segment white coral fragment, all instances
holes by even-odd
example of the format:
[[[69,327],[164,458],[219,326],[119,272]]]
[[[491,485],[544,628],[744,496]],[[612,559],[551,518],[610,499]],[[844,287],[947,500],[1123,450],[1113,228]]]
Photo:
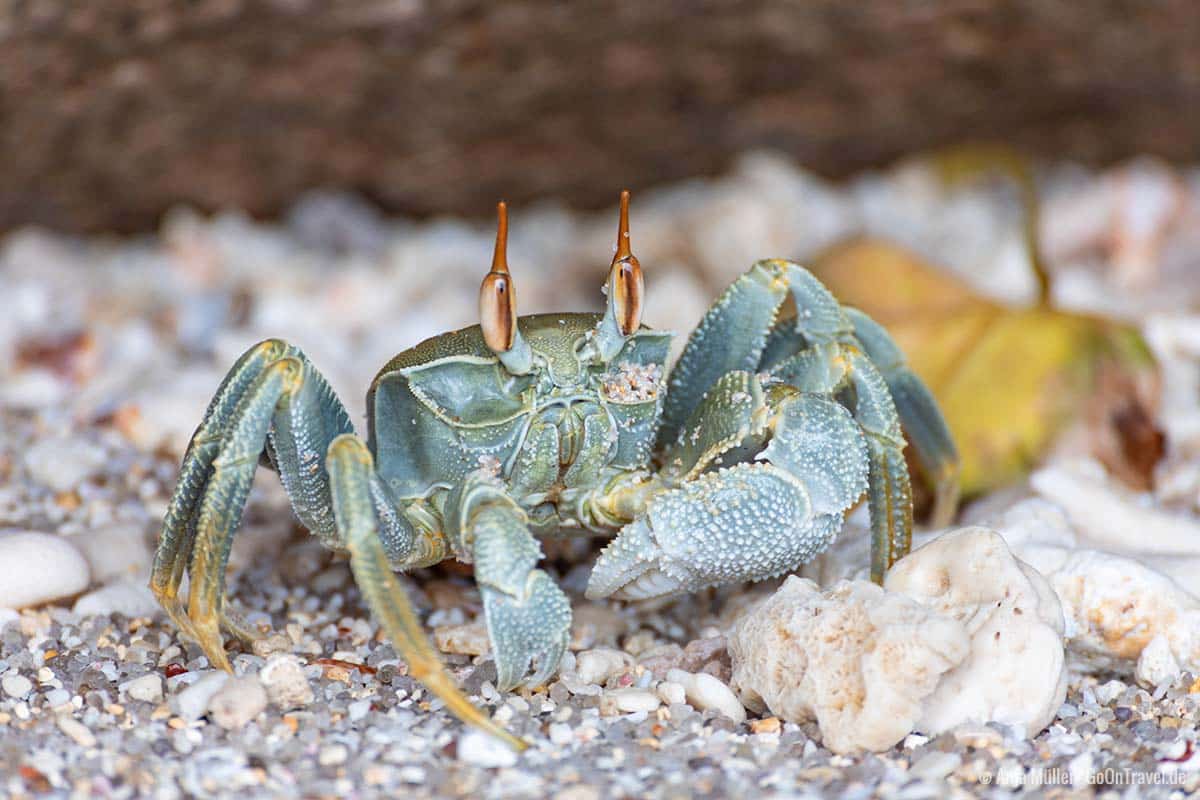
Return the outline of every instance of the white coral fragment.
[[[1046,581],[1032,568],[1015,558],[996,532],[980,528],[968,528],[940,537],[896,564],[883,589],[864,581],[841,581],[823,593],[812,581],[792,577],[773,595],[736,622],[729,635],[734,687],[748,707],[794,721],[816,720],[827,747],[838,753],[888,749],[914,729],[934,735],[963,723],[998,721],[1019,726],[1032,736],[1048,724],[1064,699],[1066,683],[1061,606]]]
[[[993,530],[970,526],[938,537],[895,565],[887,575],[886,590],[903,593],[958,621],[972,639],[967,658],[945,675],[927,702],[917,728],[928,734],[940,733],[967,721],[982,722],[995,721],[1022,727],[1031,738],[1048,725],[1065,699],[1067,679],[1063,642],[1063,613],[1058,599],[1048,583],[1036,570],[1013,556],[1003,538]]]
[[[1064,612],[1066,642],[1073,669],[1131,674],[1143,685],[1153,687],[1176,680],[1184,671],[1200,675],[1200,597],[1189,591],[1200,560],[1194,553],[1200,542],[1200,524],[1188,515],[1143,514],[1140,526],[1127,528],[1121,537],[1116,527],[1140,517],[1136,496],[1115,492],[1102,504],[1096,482],[1104,480],[1102,472],[1090,473],[1078,465],[1045,468],[1036,476],[1039,487],[1062,490],[1053,497],[1066,511],[1044,499],[1026,499],[996,517],[994,524],[1018,556],[1042,572],[1058,596]],[[1122,545],[1123,553],[1090,548],[1086,544]]]
[[[1062,601],[1073,655],[1083,667],[1133,673],[1141,684],[1155,686],[1173,680],[1184,670],[1200,675],[1200,602],[1165,575],[1132,558],[1096,550],[1079,550],[1066,554],[1065,560],[1047,576]]]
[[[943,674],[965,659],[971,643],[962,625],[903,595],[890,593],[866,581],[843,581],[822,593],[813,581],[792,577],[775,593],[738,622],[729,635],[728,644],[733,666],[732,684],[746,706],[758,712],[767,711],[789,721],[817,720],[827,747],[837,753],[888,749],[909,733],[923,713],[925,699],[933,692]]]

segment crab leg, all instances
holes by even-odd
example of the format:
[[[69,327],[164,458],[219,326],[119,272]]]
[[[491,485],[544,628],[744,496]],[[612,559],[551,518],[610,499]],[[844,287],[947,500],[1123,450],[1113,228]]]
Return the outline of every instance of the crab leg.
[[[526,745],[483,713],[462,693],[429,643],[408,597],[392,571],[388,556],[380,539],[371,486],[374,472],[372,457],[365,444],[357,436],[346,434],[336,438],[329,446],[325,465],[330,478],[333,509],[339,530],[350,553],[351,567],[357,584],[372,612],[409,667],[410,674],[446,703],[448,709],[462,720],[497,736],[516,749],[523,750]]]
[[[930,391],[907,365],[903,354],[884,328],[858,309],[846,308],[847,317],[854,326],[855,336],[869,358],[884,376],[904,429],[924,475],[936,491],[932,523],[935,528],[950,524],[956,509],[959,491],[959,457],[951,433]]]
[[[758,366],[768,333],[787,294],[788,285],[782,271],[771,262],[758,262],[726,289],[709,309],[690,337],[670,376],[658,438],[659,448],[674,444],[706,392],[724,374],[739,370],[755,370]]]
[[[285,355],[288,345],[278,340],[267,340],[253,347],[241,356],[221,383],[188,447],[181,466],[179,480],[169,504],[155,556],[151,582],[152,590],[171,618],[180,628],[190,632],[191,627],[177,594],[187,565],[191,558],[201,497],[212,473],[213,461],[220,452],[222,437],[247,389],[267,365]]]
[[[447,502],[447,532],[474,561],[476,579],[483,597],[485,614],[497,670],[497,687],[505,692],[521,683],[531,665],[537,670],[527,683],[535,686],[546,681],[557,667],[567,644],[572,615],[569,600],[546,573],[535,566],[543,555],[540,545],[530,532],[526,514],[505,492],[502,486],[481,473],[474,473],[454,490]]]
[[[201,645],[213,666],[231,671],[221,638],[219,614],[225,578],[225,568],[234,533],[240,520],[277,403],[298,386],[303,374],[303,364],[295,357],[284,357],[267,366],[254,381],[239,403],[229,429],[223,437],[219,453],[212,463],[212,471],[200,505],[196,536],[189,566],[190,579],[188,613],[192,634]]]
[[[214,666],[229,666],[218,634],[222,627],[246,641],[256,638],[227,608],[221,592],[228,553],[257,464],[265,447],[269,460],[278,471],[298,518],[329,546],[340,546],[329,502],[328,480],[320,460],[330,439],[352,429],[348,414],[329,386],[298,349],[278,340],[268,340],[248,350],[226,377],[188,450],[159,541],[151,587],[168,613],[184,632],[201,643]],[[405,564],[412,556],[414,535],[411,526],[399,516],[379,485],[383,541],[395,565]],[[185,568],[192,578],[186,611],[176,598]],[[210,616],[218,620],[215,631]]]
[[[872,552],[871,575],[873,581],[881,583],[885,572],[897,560],[910,552],[913,518],[911,484],[903,452],[905,442],[897,413],[885,380],[868,357],[851,351],[848,358],[849,363],[848,376],[855,390],[856,398],[854,415],[866,435],[870,469],[868,496],[872,533]]]

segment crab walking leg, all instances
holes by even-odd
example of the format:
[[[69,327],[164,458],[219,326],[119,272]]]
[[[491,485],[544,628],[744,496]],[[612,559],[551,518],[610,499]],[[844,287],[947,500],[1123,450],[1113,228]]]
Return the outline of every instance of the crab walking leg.
[[[498,737],[517,750],[525,750],[526,744],[501,727],[470,702],[446,671],[437,653],[430,645],[407,595],[392,571],[387,552],[380,540],[372,488],[374,470],[372,457],[365,444],[357,436],[346,434],[336,438],[327,449],[326,466],[330,481],[333,512],[345,547],[349,550],[351,567],[356,583],[372,612],[409,667],[410,674],[446,703],[449,710],[462,720]]]
[[[710,387],[724,374],[740,370],[756,370],[769,332],[787,295],[786,271],[774,262],[758,262],[728,287],[712,305],[689,337],[686,345],[670,375],[658,438],[659,448],[675,444],[681,431]]]
[[[871,360],[861,353],[848,351],[848,376],[856,394],[854,417],[866,435],[870,472],[868,487],[868,499],[872,531],[871,578],[880,584],[887,569],[910,551],[913,520],[911,486],[903,451],[905,442],[896,408],[892,401],[886,382]]]
[[[239,399],[213,443],[218,454],[209,461],[206,481],[190,513],[194,519],[195,541],[186,552],[176,553],[176,564],[186,564],[192,579],[188,608],[177,612],[181,629],[201,643],[214,666],[228,667],[228,661],[220,644],[219,631],[222,627],[247,642],[258,637],[226,607],[223,594],[224,576],[229,550],[264,446],[299,519],[328,546],[339,549],[341,542],[331,510],[329,485],[322,458],[329,442],[340,434],[353,432],[348,414],[323,377],[297,348],[275,341],[268,351],[271,356],[282,350],[288,354],[262,368]],[[418,555],[413,527],[398,511],[382,482],[376,480],[372,486],[377,498],[382,542],[394,566],[407,565]],[[212,631],[214,612],[219,625]]]
[[[854,327],[855,336],[867,355],[884,376],[905,432],[923,472],[936,491],[932,523],[934,527],[944,527],[950,523],[956,510],[959,493],[959,456],[948,426],[928,388],[909,368],[901,351],[883,327],[858,309],[844,308],[845,312]]]
[[[200,506],[196,536],[189,566],[190,583],[188,609],[191,631],[214,666],[230,671],[231,667],[220,636],[219,617],[225,578],[225,569],[234,532],[238,526],[276,406],[285,395],[295,390],[302,378],[304,365],[295,357],[283,357],[265,368],[246,392],[236,410],[228,431],[222,438],[219,455],[213,460],[212,469]]]
[[[483,597],[486,620],[497,670],[497,688],[506,692],[521,683],[532,664],[537,672],[526,682],[533,687],[548,680],[557,667],[568,642],[572,614],[569,600],[546,573],[535,566],[543,556],[540,545],[530,532],[526,513],[491,479],[478,473],[468,476],[447,502],[447,530],[474,562],[476,579]]]
[[[212,473],[213,461],[220,451],[223,436],[243,395],[266,366],[284,356],[288,348],[284,341],[268,340],[254,346],[244,353],[226,375],[210,403],[201,423],[191,440],[181,466],[178,482],[170,500],[155,555],[151,581],[151,589],[172,620],[184,631],[190,632],[191,627],[177,595],[185,569],[191,557],[201,497]]]
[[[871,360],[853,345],[826,343],[802,351],[772,367],[768,374],[775,380],[782,381],[802,391],[842,399],[846,390],[853,390],[853,416],[865,439],[869,468],[867,491],[872,531],[872,579],[879,582],[889,566],[909,551],[911,544],[912,514],[911,486],[903,451],[906,442],[886,382]]]
[[[275,410],[267,441],[267,451],[299,521],[328,548],[338,549],[340,542],[330,503],[330,492],[324,466],[325,453],[330,442],[339,435],[354,432],[348,413],[325,379],[298,349],[290,354],[300,360],[304,367],[302,378],[284,403],[280,403]],[[411,534],[406,541],[396,543],[406,554],[411,545]]]

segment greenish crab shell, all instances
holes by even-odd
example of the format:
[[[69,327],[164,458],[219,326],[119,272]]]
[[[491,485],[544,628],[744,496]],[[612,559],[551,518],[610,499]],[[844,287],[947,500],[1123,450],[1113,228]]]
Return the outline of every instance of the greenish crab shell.
[[[579,459],[587,474],[573,478],[590,482],[590,490],[615,472],[644,470],[650,462],[665,391],[663,372],[673,334],[642,327],[628,338],[618,356],[603,364],[590,357],[586,344],[602,317],[589,312],[521,316],[517,325],[534,353],[534,367],[528,375],[511,375],[488,348],[478,325],[433,337],[394,357],[375,378],[367,395],[369,447],[375,456],[377,472],[398,499],[413,499],[458,486],[468,474],[483,469],[507,481],[521,460],[526,472],[541,469],[558,477],[571,474],[570,467]],[[555,493],[539,492],[523,497],[517,492],[516,500],[528,508],[553,498]],[[530,437],[530,430],[554,426],[558,435]],[[557,454],[545,453],[545,440],[557,443]],[[593,429],[602,432],[602,441],[589,434]]]

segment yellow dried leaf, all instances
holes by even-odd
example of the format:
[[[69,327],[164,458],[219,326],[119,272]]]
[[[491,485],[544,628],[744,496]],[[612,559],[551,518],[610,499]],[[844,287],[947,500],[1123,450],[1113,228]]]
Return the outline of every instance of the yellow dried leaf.
[[[1066,424],[1079,417],[1095,387],[1102,364],[1113,360],[1124,368],[1142,368],[1150,363],[1148,352],[1135,330],[1108,320],[1045,308],[1011,309],[979,296],[964,284],[931,267],[904,249],[884,242],[862,239],[845,243],[818,256],[812,263],[813,271],[843,303],[861,308],[888,329],[906,354],[913,369],[932,389],[955,437],[962,459],[962,487],[965,494],[974,494],[1018,478],[1032,466]]]

